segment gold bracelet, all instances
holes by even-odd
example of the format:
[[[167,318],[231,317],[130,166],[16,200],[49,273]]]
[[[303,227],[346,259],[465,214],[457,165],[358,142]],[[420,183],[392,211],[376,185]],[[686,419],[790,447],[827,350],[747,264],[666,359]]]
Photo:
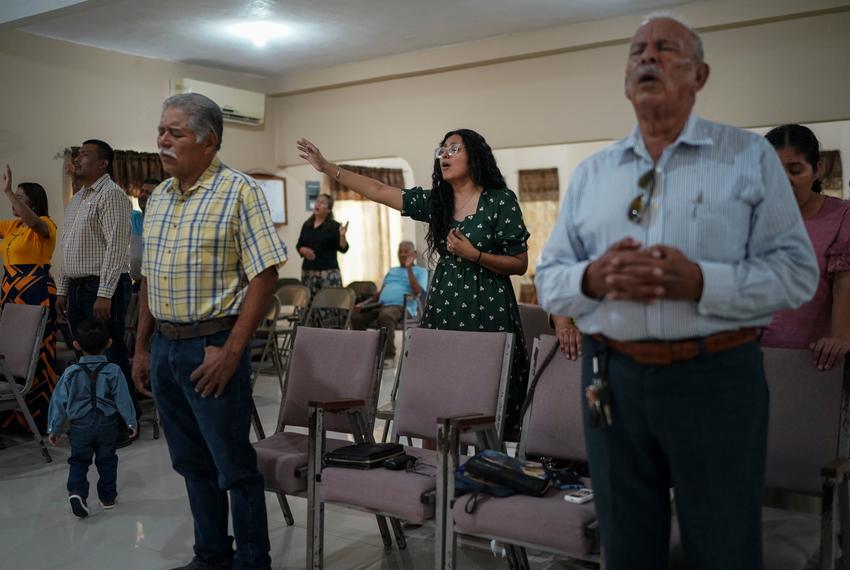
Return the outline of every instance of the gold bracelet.
[[[483,251],[479,250],[479,255],[476,260],[475,263],[477,264],[479,263],[481,258],[483,254]]]

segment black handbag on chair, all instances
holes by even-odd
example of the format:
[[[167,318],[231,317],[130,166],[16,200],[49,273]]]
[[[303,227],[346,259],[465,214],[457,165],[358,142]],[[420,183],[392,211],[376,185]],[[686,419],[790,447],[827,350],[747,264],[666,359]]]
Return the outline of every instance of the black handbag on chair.
[[[371,469],[383,466],[384,461],[391,458],[400,457],[405,455],[404,447],[397,443],[362,443],[341,447],[324,455],[324,464],[329,467],[341,467],[359,469]]]

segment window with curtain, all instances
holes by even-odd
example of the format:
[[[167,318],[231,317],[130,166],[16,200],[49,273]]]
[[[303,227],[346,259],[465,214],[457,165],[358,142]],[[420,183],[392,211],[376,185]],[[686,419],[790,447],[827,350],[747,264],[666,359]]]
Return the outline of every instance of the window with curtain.
[[[143,181],[149,178],[153,178],[161,181],[169,176],[164,172],[160,158],[157,153],[120,150],[114,150],[114,157],[112,166],[111,177],[128,195],[136,197]],[[75,146],[64,150],[65,164],[69,163],[80,148]],[[72,194],[80,188],[78,184],[70,175]]]
[[[380,285],[385,274],[396,262],[396,253],[400,239],[401,216],[398,211],[368,200],[329,177],[330,192],[335,201],[334,208],[335,219],[342,224],[349,222],[347,237],[350,248],[346,254],[338,256],[343,283],[361,280],[372,281]],[[369,167],[350,165],[340,165],[346,170],[376,179],[388,185],[400,188],[404,188],[404,178],[402,169]]]
[[[557,218],[559,199],[559,177],[557,168],[546,168],[542,169],[518,170],[518,195],[523,214],[523,218],[531,236],[528,243],[528,268],[527,275],[533,278],[536,270],[536,262],[555,224]],[[520,297],[530,301],[534,301],[533,282],[529,291],[524,291],[525,285],[521,286]]]

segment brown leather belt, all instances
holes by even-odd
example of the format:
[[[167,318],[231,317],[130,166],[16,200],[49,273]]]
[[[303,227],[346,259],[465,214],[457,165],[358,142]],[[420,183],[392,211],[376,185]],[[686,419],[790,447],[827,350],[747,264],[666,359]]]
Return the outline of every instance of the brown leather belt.
[[[172,323],[170,322],[157,320],[155,324],[156,330],[168,339],[173,341],[197,338],[214,334],[223,331],[231,329],[237,320],[237,316],[229,316],[210,320],[186,324]]]
[[[605,343],[612,349],[625,355],[642,364],[653,365],[668,365],[674,362],[690,360],[703,354],[721,352],[738,347],[758,339],[761,333],[758,328],[746,328],[716,334],[701,338],[668,342],[625,342],[613,340],[598,334],[590,336],[596,340]]]

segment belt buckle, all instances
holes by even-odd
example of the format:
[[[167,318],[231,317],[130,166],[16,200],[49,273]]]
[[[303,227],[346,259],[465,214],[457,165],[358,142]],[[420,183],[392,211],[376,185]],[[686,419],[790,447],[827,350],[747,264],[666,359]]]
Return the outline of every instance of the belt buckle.
[[[159,332],[171,340],[179,340],[180,335],[179,330],[177,326],[171,323],[167,322],[159,322]]]

